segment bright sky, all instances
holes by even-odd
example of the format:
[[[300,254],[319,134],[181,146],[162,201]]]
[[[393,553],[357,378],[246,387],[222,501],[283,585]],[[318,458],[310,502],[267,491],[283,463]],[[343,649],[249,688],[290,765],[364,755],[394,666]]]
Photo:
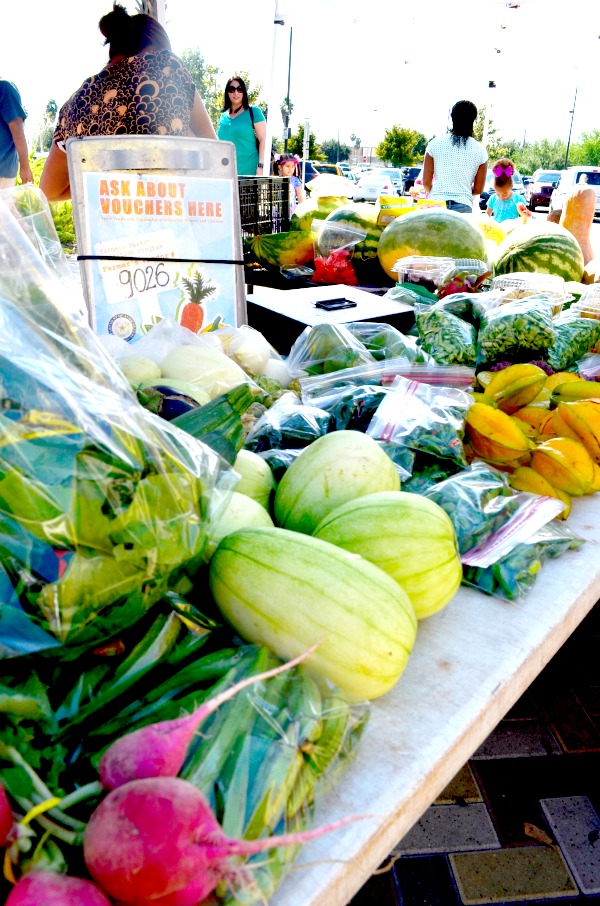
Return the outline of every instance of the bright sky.
[[[263,96],[268,100],[273,86],[273,131],[278,136],[283,126],[278,108],[286,94],[291,27],[292,39],[290,96],[294,104],[292,130],[308,118],[318,140],[338,138],[349,145],[352,132],[367,146],[376,144],[392,124],[418,129],[428,137],[446,130],[449,107],[460,98],[472,99],[478,107],[488,103],[493,121],[503,137],[532,141],[544,138],[567,140],[576,87],[577,91],[572,140],[600,126],[597,85],[600,66],[600,4],[587,0],[514,0],[433,0],[400,6],[388,0],[277,0],[287,24],[273,26],[275,0],[229,0],[213,4],[192,0],[167,0],[166,24],[175,52],[199,48],[207,62],[221,68],[224,80],[238,68],[249,71],[253,83],[263,84]],[[27,135],[33,135],[50,97],[60,106],[87,76],[103,68],[107,53],[96,23],[112,6],[111,0],[26,0],[9,4],[3,1],[0,37],[0,75],[17,83],[28,112]],[[123,0],[128,12],[135,13],[135,0]],[[497,88],[488,89],[489,80],[495,81]]]

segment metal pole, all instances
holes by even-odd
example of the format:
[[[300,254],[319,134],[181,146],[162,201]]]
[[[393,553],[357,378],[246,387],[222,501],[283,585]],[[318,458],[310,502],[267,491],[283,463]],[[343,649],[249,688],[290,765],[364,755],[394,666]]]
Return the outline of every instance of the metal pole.
[[[567,169],[568,165],[568,159],[570,147],[572,129],[577,95],[578,90],[578,86],[576,86],[575,91],[573,106],[572,110],[570,111],[571,117],[569,132],[566,150],[564,169]]]
[[[285,120],[286,134],[284,141],[284,152],[287,153],[288,149],[288,137],[290,113],[289,111],[290,99],[290,88],[291,70],[292,48],[292,36],[293,30],[290,26],[289,54],[288,61],[288,72],[287,93],[286,102],[287,112]]]
[[[275,94],[278,29],[285,24],[285,15],[283,11],[280,7],[281,0],[275,0],[274,4],[273,35],[271,73],[268,101],[268,112],[266,120],[266,129],[264,155],[264,168],[262,172],[264,176],[271,176],[271,154],[273,130],[273,119],[276,106]]]

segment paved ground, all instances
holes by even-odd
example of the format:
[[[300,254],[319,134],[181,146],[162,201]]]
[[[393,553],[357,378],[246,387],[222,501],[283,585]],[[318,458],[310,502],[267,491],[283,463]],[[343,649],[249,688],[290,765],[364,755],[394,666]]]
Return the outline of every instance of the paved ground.
[[[484,904],[520,906],[553,902],[586,906],[600,901],[600,610],[597,606],[411,831],[398,844],[381,874],[374,875],[353,900],[351,906],[465,906]]]

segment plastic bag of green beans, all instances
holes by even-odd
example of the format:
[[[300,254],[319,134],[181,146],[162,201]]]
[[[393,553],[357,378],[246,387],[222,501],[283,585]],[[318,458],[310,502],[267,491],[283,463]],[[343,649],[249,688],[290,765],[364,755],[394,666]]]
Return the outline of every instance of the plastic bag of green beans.
[[[415,319],[421,345],[425,351],[431,355],[438,364],[452,364],[475,365],[477,356],[477,335],[474,326],[453,314],[441,303],[432,306],[415,305]]]
[[[516,361],[525,361],[535,358],[545,358],[546,353],[555,341],[555,330],[553,322],[553,310],[555,302],[542,294],[536,295],[505,303],[495,308],[482,312],[478,336],[478,362],[494,362],[503,360]]]
[[[550,522],[533,534],[528,541],[519,543],[507,554],[487,568],[463,565],[463,584],[473,586],[487,594],[512,602],[522,598],[532,587],[543,564],[547,559],[556,557],[570,549],[578,548],[584,542],[567,528],[555,522]]]
[[[600,339],[600,321],[592,318],[579,317],[573,312],[568,311],[564,314],[554,319],[555,339],[548,352],[547,361],[555,371],[561,371],[573,365],[593,348]]]
[[[468,468],[436,484],[423,493],[440,506],[450,518],[455,529],[460,553],[464,554],[487,539],[514,515],[520,506],[520,500],[508,483],[508,475],[482,462],[475,462]]]

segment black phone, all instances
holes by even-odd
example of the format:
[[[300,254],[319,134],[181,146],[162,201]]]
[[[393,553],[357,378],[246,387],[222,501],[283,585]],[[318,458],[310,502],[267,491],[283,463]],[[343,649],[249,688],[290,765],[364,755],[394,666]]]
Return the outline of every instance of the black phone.
[[[329,311],[349,308],[356,307],[357,305],[356,301],[349,300],[342,298],[338,298],[336,299],[322,300],[315,303],[315,306],[324,310]]]

